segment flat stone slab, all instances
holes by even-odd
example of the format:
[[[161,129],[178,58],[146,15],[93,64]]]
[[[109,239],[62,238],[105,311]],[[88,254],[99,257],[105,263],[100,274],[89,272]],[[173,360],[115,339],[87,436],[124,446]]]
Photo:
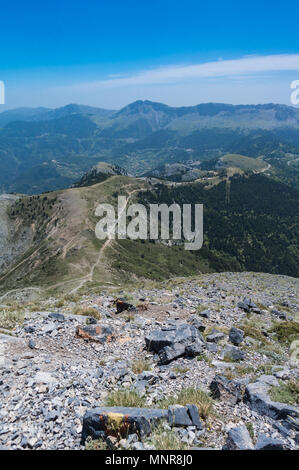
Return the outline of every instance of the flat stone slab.
[[[168,410],[159,409],[141,408],[114,406],[116,407],[99,407],[86,412],[83,419],[82,438],[81,442],[84,444],[85,440],[89,436],[93,439],[105,439],[108,435],[111,436],[126,438],[130,434],[136,433],[141,436],[149,435],[153,427],[160,420],[168,418]]]

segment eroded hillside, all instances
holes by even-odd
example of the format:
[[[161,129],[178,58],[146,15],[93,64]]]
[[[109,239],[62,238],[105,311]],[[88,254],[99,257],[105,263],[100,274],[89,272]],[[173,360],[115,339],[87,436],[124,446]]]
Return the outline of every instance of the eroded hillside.
[[[99,286],[129,284],[141,279],[163,280],[173,276],[196,274],[200,272],[248,270],[298,276],[297,219],[298,191],[260,174],[242,174],[234,173],[228,179],[227,174],[191,183],[172,183],[151,179],[141,179],[124,176],[113,176],[92,186],[81,187],[39,195],[7,199],[3,203],[7,209],[3,214],[2,242],[6,255],[2,264],[0,287],[3,294],[11,289],[34,288],[49,292],[59,290],[71,292],[96,290]],[[95,235],[95,228],[99,219],[94,214],[98,204],[108,202],[116,208],[118,195],[126,195],[128,203],[137,202],[148,206],[152,203],[204,204],[204,246],[198,251],[185,251],[182,239],[171,243],[147,240],[98,240]]]

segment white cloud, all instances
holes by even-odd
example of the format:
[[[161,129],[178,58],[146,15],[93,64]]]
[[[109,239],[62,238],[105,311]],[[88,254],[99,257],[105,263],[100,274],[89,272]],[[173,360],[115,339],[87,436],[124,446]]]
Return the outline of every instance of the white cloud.
[[[230,78],[246,76],[254,74],[261,74],[269,72],[295,71],[299,71],[299,54],[284,54],[280,55],[256,56],[247,56],[239,59],[229,60],[221,60],[191,65],[176,65],[141,71],[132,75],[117,77],[108,77],[107,79],[98,81],[78,84],[73,86],[73,88],[81,89],[102,88],[117,88],[125,86],[148,85],[174,83],[179,83],[188,80],[211,78]]]
[[[55,82],[43,81],[38,74],[35,82],[12,84],[7,88],[6,105],[1,105],[1,110],[23,106],[40,106],[57,107],[72,103],[86,104],[111,109],[118,109],[136,100],[148,100],[162,102],[171,106],[189,106],[204,102],[221,102],[235,104],[280,103],[290,104],[291,91],[290,86],[291,82],[299,79],[299,54],[282,54],[284,55],[248,56],[233,60],[225,60],[217,57],[216,61],[190,65],[178,65],[168,66],[147,70],[141,70],[124,74],[125,70],[113,70],[114,74],[96,81],[91,81],[88,68],[83,68],[71,74],[60,71],[55,77]]]

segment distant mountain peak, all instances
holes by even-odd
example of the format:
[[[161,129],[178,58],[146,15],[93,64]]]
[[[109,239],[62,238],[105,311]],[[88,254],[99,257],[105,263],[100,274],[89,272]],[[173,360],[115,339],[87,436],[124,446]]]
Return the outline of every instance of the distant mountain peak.
[[[152,111],[162,111],[166,112],[172,108],[167,105],[162,103],[154,102],[147,100],[138,100],[126,106],[116,113],[116,116],[120,116],[125,114],[146,113]]]

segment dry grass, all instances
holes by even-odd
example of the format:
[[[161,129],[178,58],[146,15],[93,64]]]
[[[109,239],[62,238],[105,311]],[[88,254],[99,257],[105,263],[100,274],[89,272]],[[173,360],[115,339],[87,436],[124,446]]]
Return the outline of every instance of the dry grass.
[[[64,301],[73,302],[78,302],[80,300],[80,296],[75,294],[66,294],[63,299]]]
[[[73,313],[75,315],[79,315],[92,317],[98,320],[102,319],[101,318],[101,313],[96,309],[95,308],[86,306],[87,307],[76,306],[73,310],[72,314]]]
[[[163,423],[159,423],[157,427],[153,431],[149,443],[157,450],[186,450],[191,449],[186,443],[182,442],[178,435],[176,434],[174,430],[170,429],[166,429],[163,425]]]
[[[86,439],[85,446],[85,450],[108,450],[108,446],[106,442],[103,440],[92,440],[90,436]]]
[[[131,312],[131,313],[126,314],[124,317],[125,321],[128,323],[133,322],[135,320],[135,316],[134,313]]]
[[[134,407],[145,407],[145,398],[138,395],[136,391],[123,388],[121,388],[118,390],[110,392],[106,399],[106,406],[113,406]]]
[[[280,323],[276,322],[271,330],[271,332],[275,333],[275,335],[278,341],[283,344],[289,345],[294,340],[299,338],[299,323],[295,321],[286,321],[288,322]]]
[[[188,369],[190,368],[177,366],[173,368],[174,373],[177,374],[183,374],[188,372],[190,370]]]
[[[144,371],[148,371],[151,370],[151,366],[149,362],[144,359],[137,359],[139,360],[135,360],[132,364],[132,370],[135,374],[139,374]]]
[[[1,311],[0,316],[0,328],[8,329],[12,329],[19,325],[23,324],[24,318],[24,312],[19,310],[7,309]]]
[[[270,343],[266,338],[262,332],[262,327],[257,327],[256,322],[255,322],[251,320],[246,320],[243,325],[242,328],[245,334],[245,336],[249,336],[263,343],[264,344],[270,344]]]
[[[200,361],[204,361],[211,367],[213,367],[213,362],[212,358],[211,358],[205,354],[203,353],[198,356],[197,356],[196,360],[200,362]]]
[[[210,414],[212,414],[213,408],[213,400],[210,395],[206,392],[199,389],[194,388],[190,387],[181,390],[177,396],[166,397],[157,404],[160,408],[167,408],[171,405],[176,405],[176,404],[185,406],[188,404],[195,404],[198,408],[199,414],[202,419],[207,419]]]
[[[60,308],[64,306],[65,302],[65,301],[64,299],[60,299],[55,302],[55,306],[56,308]]]
[[[232,380],[236,378],[237,376],[235,372],[229,367],[227,369],[226,367],[223,373],[223,374],[228,380]]]
[[[271,387],[270,394],[271,399],[276,402],[286,403],[290,405],[298,405],[299,401],[299,381],[295,379],[290,379],[285,383],[281,382],[280,386]]]

